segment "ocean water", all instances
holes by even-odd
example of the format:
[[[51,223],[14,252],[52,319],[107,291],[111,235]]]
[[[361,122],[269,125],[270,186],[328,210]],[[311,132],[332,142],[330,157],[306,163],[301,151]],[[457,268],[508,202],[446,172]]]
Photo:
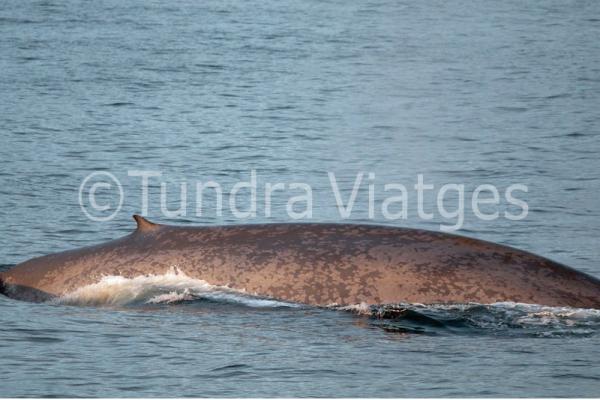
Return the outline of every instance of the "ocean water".
[[[210,206],[198,216],[190,188],[185,215],[170,217],[160,210],[160,182],[169,188],[166,206],[173,211],[180,205],[179,183],[213,180],[228,188],[256,171],[260,182],[307,182],[314,190],[313,221],[342,221],[326,173],[334,172],[347,195],[358,172],[372,173],[377,207],[385,200],[384,183],[415,185],[418,173],[437,188],[446,183],[464,184],[468,194],[481,184],[495,185],[502,192],[512,184],[525,184],[529,190],[518,194],[530,206],[526,219],[483,221],[468,210],[457,233],[530,250],[600,278],[599,140],[600,130],[600,3],[592,1],[483,2],[245,2],[61,1],[6,1],[0,4],[0,261],[4,269],[35,256],[101,242],[125,235],[135,227],[130,215],[141,211],[140,178],[127,175],[130,170],[151,170],[163,173],[150,184],[149,218],[161,222],[199,225],[290,221],[285,208],[290,193],[274,193],[271,216],[259,205],[256,217],[240,221],[226,209],[221,216]],[[436,306],[408,305],[320,308],[250,297],[166,271],[165,275],[130,279],[113,277],[49,303],[33,304],[0,297],[0,396],[598,396],[600,392],[600,311],[512,304]],[[121,181],[125,195],[122,208],[110,222],[90,221],[79,206],[78,191],[83,179],[94,171],[108,171]],[[392,220],[368,213],[367,186],[364,182],[349,222],[365,222],[436,230],[457,220],[436,213],[431,221],[420,219],[411,200],[408,219]],[[435,197],[427,196],[425,208],[435,211]],[[456,207],[457,197],[448,197],[448,210]],[[511,207],[501,200],[501,211]]]

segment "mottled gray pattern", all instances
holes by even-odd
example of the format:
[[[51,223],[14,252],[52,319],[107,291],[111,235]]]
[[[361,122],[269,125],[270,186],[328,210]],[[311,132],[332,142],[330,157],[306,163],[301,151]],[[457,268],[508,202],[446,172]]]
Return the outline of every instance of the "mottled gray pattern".
[[[514,249],[472,239],[427,231],[360,225],[326,224],[277,224],[190,228],[154,224],[136,215],[138,226],[134,233],[123,238],[100,245],[37,258],[18,265],[0,276],[8,287],[6,293],[17,298],[26,299],[33,288],[33,300],[38,300],[40,291],[51,296],[61,296],[84,286],[99,282],[103,276],[119,275],[130,278],[147,274],[161,275],[176,267],[190,277],[260,296],[320,306],[332,305],[420,303],[425,304],[448,303],[481,303],[512,302],[600,309],[600,280],[543,258]]]

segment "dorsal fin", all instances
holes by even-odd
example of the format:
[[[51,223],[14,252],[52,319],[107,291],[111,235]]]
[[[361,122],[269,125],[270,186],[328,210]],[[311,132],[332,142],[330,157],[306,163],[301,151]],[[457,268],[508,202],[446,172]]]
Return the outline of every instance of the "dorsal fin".
[[[154,230],[158,228],[160,226],[159,225],[151,222],[141,216],[136,214],[137,215],[133,215],[133,217],[137,224],[137,232],[149,232]]]

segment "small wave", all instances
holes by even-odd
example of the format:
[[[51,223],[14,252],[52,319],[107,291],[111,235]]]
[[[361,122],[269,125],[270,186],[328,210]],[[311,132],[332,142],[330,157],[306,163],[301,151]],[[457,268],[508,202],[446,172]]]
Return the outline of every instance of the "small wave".
[[[197,301],[211,301],[221,303],[230,303],[257,308],[298,307],[296,304],[258,297],[226,287],[212,285],[202,280],[191,278],[176,268],[172,268],[164,274],[156,275],[146,275],[129,278],[121,276],[105,276],[99,282],[82,287],[51,301],[56,304],[88,306],[119,306],[153,304],[170,304]]]
[[[548,336],[588,336],[600,332],[600,310],[563,307],[553,307],[531,304],[502,302],[491,304],[440,304],[434,305],[412,304],[393,304],[373,306],[362,304],[333,308],[368,316],[374,324],[390,332],[435,334],[444,332],[455,333],[479,333],[505,335]]]

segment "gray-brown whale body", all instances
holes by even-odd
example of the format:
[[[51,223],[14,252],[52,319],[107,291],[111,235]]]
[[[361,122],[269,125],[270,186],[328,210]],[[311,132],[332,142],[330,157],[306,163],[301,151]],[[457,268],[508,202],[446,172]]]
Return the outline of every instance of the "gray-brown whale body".
[[[138,224],[136,231],[127,236],[102,244],[31,259],[0,274],[3,293],[24,300],[38,301],[65,294],[85,285],[96,283],[105,275],[119,275],[130,278],[151,274],[163,274],[174,266],[190,277],[258,295],[288,301],[319,305],[418,303],[491,303],[505,301],[590,308],[600,308],[600,280],[544,258],[512,248],[470,238],[429,231],[381,226],[340,224],[276,224],[206,227],[182,227],[154,224],[138,216],[134,216]]]

